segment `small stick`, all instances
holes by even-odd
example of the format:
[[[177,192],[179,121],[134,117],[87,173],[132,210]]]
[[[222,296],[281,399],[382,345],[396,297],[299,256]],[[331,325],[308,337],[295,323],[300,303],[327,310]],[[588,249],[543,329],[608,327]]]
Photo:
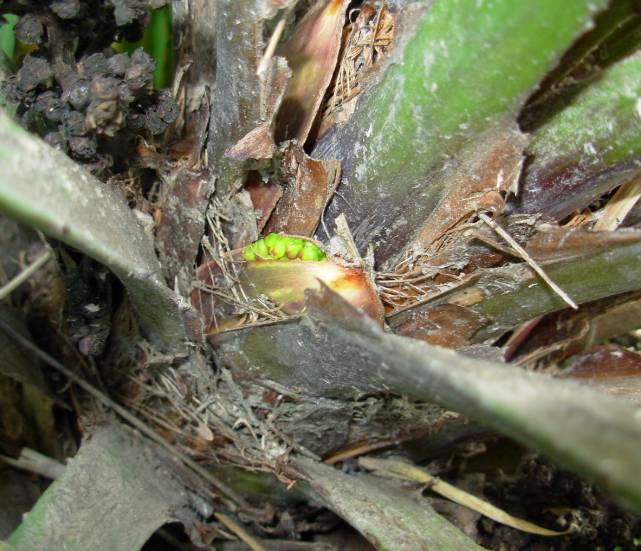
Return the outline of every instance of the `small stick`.
[[[258,66],[256,74],[260,76],[265,72],[274,54],[284,30],[288,18],[292,10],[293,6],[290,6],[282,15],[277,24],[271,36],[267,46]]]
[[[336,233],[342,240],[350,257],[350,261],[363,265],[363,261],[356,245],[345,215],[342,213],[335,219],[336,229]]]
[[[34,450],[25,447],[21,451],[19,457],[15,459],[4,455],[0,455],[0,461],[1,461],[13,467],[43,476],[50,479],[56,479],[64,473],[65,465],[52,458],[44,455]]]
[[[548,276],[540,266],[513,237],[496,222],[483,213],[479,213],[478,217],[506,241],[510,244],[523,260],[543,279],[556,294],[573,309],[578,310],[578,306],[567,293]]]
[[[245,531],[244,529],[228,516],[221,513],[214,513],[216,519],[233,533],[254,551],[267,551],[267,549],[257,540]]]
[[[9,296],[11,293],[26,281],[45,264],[52,258],[52,253],[48,248],[43,254],[36,259],[33,263],[23,270],[10,281],[0,288],[0,300],[2,300]]]

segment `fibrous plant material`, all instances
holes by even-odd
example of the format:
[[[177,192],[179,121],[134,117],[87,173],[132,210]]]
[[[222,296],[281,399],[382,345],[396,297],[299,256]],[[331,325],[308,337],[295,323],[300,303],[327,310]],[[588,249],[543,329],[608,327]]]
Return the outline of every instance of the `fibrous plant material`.
[[[344,121],[351,114],[346,104],[365,90],[373,76],[375,66],[381,63],[386,55],[392,49],[395,26],[395,18],[384,1],[377,7],[368,1],[359,8],[348,13],[350,23],[343,31],[343,40],[337,69],[321,110],[321,117],[318,134],[322,135],[333,123]]]
[[[345,11],[349,2],[345,0],[322,0],[311,9],[289,39],[276,51],[276,55],[286,58],[292,71],[292,77],[288,85],[277,117],[275,137],[277,142],[293,138],[297,139],[300,145],[304,145],[333,74],[339,52]]]

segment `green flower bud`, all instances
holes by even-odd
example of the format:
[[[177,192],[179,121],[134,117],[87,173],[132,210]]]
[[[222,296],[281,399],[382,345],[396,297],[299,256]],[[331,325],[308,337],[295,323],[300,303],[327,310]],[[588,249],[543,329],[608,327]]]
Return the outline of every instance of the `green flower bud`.
[[[253,244],[253,249],[256,255],[261,259],[269,259],[270,255],[269,251],[264,239],[261,239]]]
[[[302,261],[320,261],[325,259],[325,254],[319,247],[314,244],[310,242],[306,242],[303,249],[302,254]]]
[[[312,242],[299,238],[270,233],[264,238],[257,241],[252,244],[245,247],[243,251],[243,257],[247,262],[251,262],[263,260],[290,260],[301,259],[307,261],[320,261],[326,258],[325,252]]]
[[[304,243],[305,243],[302,239],[290,238],[286,250],[286,254],[289,259],[294,259],[298,258],[302,251],[304,247]]]
[[[271,250],[275,245],[275,244],[283,237],[278,234],[274,233],[269,233],[264,239],[265,242],[269,250],[270,249]]]
[[[286,250],[286,243],[285,239],[278,239],[270,249],[271,254],[273,258],[277,259],[281,259],[285,258]]]
[[[249,245],[244,248],[243,254],[243,258],[248,262],[251,262],[256,260],[256,255],[253,249],[253,245]]]

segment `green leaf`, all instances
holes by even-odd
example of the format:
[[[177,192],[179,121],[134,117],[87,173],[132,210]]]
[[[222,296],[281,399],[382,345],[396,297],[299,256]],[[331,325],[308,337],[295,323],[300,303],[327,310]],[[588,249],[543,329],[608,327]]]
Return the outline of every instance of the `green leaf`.
[[[639,173],[640,169],[636,161],[641,153],[641,134],[638,129],[641,119],[641,53],[637,53],[606,70],[589,86],[576,95],[569,106],[561,111],[533,134],[527,153],[534,159],[528,168],[515,205],[519,212],[543,212],[558,219],[586,206],[595,198]]]
[[[0,160],[3,176],[0,180],[0,210],[22,222],[31,225],[81,251],[109,267],[123,282],[136,309],[143,327],[150,336],[165,344],[179,343],[184,339],[185,333],[178,299],[162,280],[161,270],[151,239],[144,231],[131,210],[114,188],[99,181],[66,156],[25,131],[0,110]]]
[[[381,83],[361,99],[350,123],[331,131],[313,153],[322,158],[338,157],[344,164],[342,197],[335,198],[328,212],[330,220],[344,209],[358,245],[364,247],[370,242],[378,242],[377,258],[385,260],[411,240],[416,230],[445,192],[442,187],[432,185],[431,179],[463,146],[507,119],[513,119],[529,94],[581,32],[586,29],[593,15],[605,2],[543,0],[536,2],[450,0],[431,3],[397,62],[388,69]]]
[[[481,547],[434,511],[427,500],[412,498],[398,488],[367,475],[349,476],[331,467],[306,459],[298,459],[295,464],[309,483],[315,497],[319,497],[327,506],[358,530],[380,551],[427,551],[431,550],[456,551],[481,551]]]
[[[171,28],[171,14],[170,5],[163,8],[151,11],[151,19],[149,25],[145,30],[143,38],[143,45],[146,52],[153,58],[155,63],[154,76],[154,85],[157,91],[170,85],[173,71],[173,54]]]
[[[19,19],[18,16],[11,14],[0,14],[0,22],[7,21],[0,25],[0,49],[6,56],[10,60],[12,60],[15,52],[15,37],[14,28]]]
[[[68,464],[63,475],[48,488],[6,543],[11,551],[36,551],[62,549],[69,551],[83,551],[88,549],[139,550],[150,536],[162,525],[175,519],[177,511],[188,506],[190,497],[180,483],[169,474],[168,463],[164,466],[157,449],[149,450],[139,438],[131,435],[114,423],[98,429],[91,439],[85,442],[78,453]]]
[[[546,455],[551,459],[597,483],[612,493],[621,503],[637,512],[641,510],[641,428],[637,411],[624,401],[600,394],[570,381],[557,380],[513,366],[475,359],[415,340],[386,333],[372,321],[363,316],[325,287],[320,293],[307,293],[306,317],[299,322],[254,328],[219,339],[220,354],[240,376],[263,377],[311,395],[348,398],[370,393],[383,392],[436,403],[450,410],[457,411]]]

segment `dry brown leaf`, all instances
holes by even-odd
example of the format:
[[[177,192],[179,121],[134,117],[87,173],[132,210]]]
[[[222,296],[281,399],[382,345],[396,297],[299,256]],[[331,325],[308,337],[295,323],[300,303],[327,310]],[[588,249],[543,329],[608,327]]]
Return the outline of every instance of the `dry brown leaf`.
[[[318,2],[301,22],[290,38],[277,49],[276,55],[286,57],[292,72],[292,77],[289,83],[278,114],[275,135],[277,143],[289,139],[297,139],[302,146],[306,140],[333,76],[337,61],[345,19],[345,11],[350,0],[324,0]]]
[[[431,344],[455,349],[469,344],[469,339],[484,322],[484,317],[470,309],[457,305],[448,303],[433,306],[427,309],[413,309],[394,317],[390,323],[395,333],[425,341]]]
[[[371,458],[367,457],[359,460],[360,465],[371,470],[379,471],[383,474],[427,484],[430,490],[454,502],[474,510],[495,521],[522,531],[543,536],[559,536],[567,534],[569,530],[561,532],[550,530],[514,516],[488,502],[430,475],[424,470],[404,462]]]
[[[586,304],[577,312],[564,311],[551,314],[540,319],[530,327],[523,327],[524,334],[519,341],[509,346],[509,357],[521,364],[529,364],[545,359],[547,363],[560,363],[574,354],[581,353],[593,345],[636,329],[641,318],[641,298],[639,293],[626,293],[626,294]]]
[[[257,229],[260,233],[267,223],[274,209],[283,195],[283,188],[278,184],[272,182],[271,180],[264,182],[257,172],[248,174],[248,181],[245,186],[245,190],[249,193],[254,208],[259,215],[257,222]]]
[[[493,131],[483,139],[478,141],[479,147],[474,156],[464,160],[458,170],[454,170],[451,177],[458,181],[447,186],[449,191],[428,217],[418,235],[416,242],[422,250],[426,250],[443,238],[446,233],[460,223],[465,221],[477,211],[482,210],[500,214],[504,206],[503,197],[512,187],[515,180],[519,176],[522,164],[525,137],[513,124],[507,124]]]
[[[530,238],[525,246],[526,251],[538,262],[542,264],[553,261],[570,259],[592,253],[595,254],[614,247],[638,241],[641,236],[641,232],[637,230],[625,229],[614,232],[593,232],[581,227],[571,227],[546,225],[537,227],[538,232]]]
[[[314,234],[322,217],[326,205],[332,196],[338,184],[340,177],[340,163],[336,161],[320,161],[310,158],[298,144],[289,144],[285,150],[283,157],[282,167],[285,177],[289,179],[289,184],[285,187],[282,198],[279,202],[266,226],[266,231],[279,232],[310,237]]]
[[[618,345],[608,345],[604,346],[594,346],[572,359],[570,366],[562,371],[558,377],[578,379],[591,385],[592,387],[607,393],[621,396],[638,404],[641,403],[641,355]]]

